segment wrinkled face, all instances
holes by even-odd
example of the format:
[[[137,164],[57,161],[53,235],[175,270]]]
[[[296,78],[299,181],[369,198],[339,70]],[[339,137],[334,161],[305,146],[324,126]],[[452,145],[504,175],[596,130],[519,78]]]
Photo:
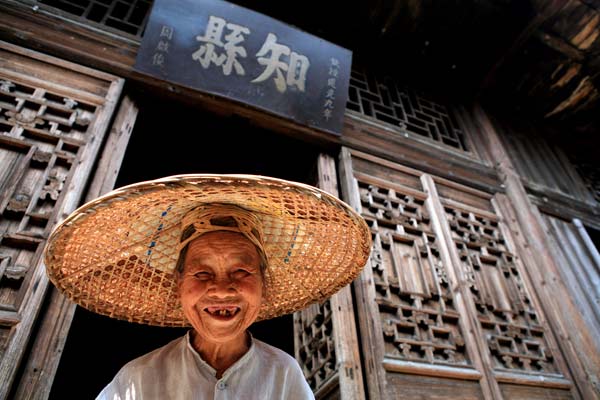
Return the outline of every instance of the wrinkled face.
[[[260,266],[260,257],[256,248],[246,237],[239,233],[224,231],[217,231],[205,234],[190,242],[185,256],[183,270],[178,281],[179,294],[185,316],[202,339],[215,343],[223,343],[244,337],[246,329],[257,319],[262,299],[263,287]]]

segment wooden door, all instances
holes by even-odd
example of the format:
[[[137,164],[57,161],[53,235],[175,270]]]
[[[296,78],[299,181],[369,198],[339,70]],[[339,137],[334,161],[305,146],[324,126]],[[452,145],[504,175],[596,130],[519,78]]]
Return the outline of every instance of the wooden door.
[[[370,225],[373,236],[373,247],[368,265],[354,284],[362,354],[368,397],[372,399],[460,398],[465,399],[562,399],[578,397],[566,366],[531,285],[527,267],[516,252],[513,236],[521,234],[513,218],[505,215],[510,213],[510,204],[502,193],[487,193],[359,152],[343,149],[340,160],[340,176],[343,198],[359,211]]]
[[[299,312],[294,313],[294,334],[295,356],[302,368],[305,376],[314,392],[317,399],[361,400],[365,397],[356,326],[353,308],[351,286],[347,286],[321,304],[315,304]],[[330,155],[320,154],[317,163],[317,186],[335,196],[339,197],[336,162]]]
[[[37,320],[44,316],[40,313],[49,285],[41,257],[46,239],[55,223],[63,219],[80,204],[104,141],[108,127],[123,86],[122,79],[0,41],[0,382],[0,400],[20,390],[14,383],[21,361],[25,358],[28,344],[33,341],[32,332]],[[61,351],[57,349],[42,348],[38,351]],[[52,377],[54,372],[51,367],[45,374]],[[57,332],[44,332],[49,337]]]

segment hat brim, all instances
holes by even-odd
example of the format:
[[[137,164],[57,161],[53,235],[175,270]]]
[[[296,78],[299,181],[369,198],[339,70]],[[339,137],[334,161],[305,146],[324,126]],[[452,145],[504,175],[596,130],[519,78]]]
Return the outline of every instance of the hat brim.
[[[265,272],[265,296],[257,321],[290,313],[327,298],[357,277],[369,256],[372,236],[365,221],[345,203],[330,194],[311,186],[263,176],[245,175],[175,175],[174,176],[130,185],[113,191],[80,207],[54,229],[46,245],[45,260],[48,275],[53,284],[70,299],[88,310],[114,318],[151,325],[170,326],[188,326],[179,302],[174,270],[177,261],[182,217],[196,206],[216,203],[236,205],[259,215],[264,231],[264,249],[269,264]]]

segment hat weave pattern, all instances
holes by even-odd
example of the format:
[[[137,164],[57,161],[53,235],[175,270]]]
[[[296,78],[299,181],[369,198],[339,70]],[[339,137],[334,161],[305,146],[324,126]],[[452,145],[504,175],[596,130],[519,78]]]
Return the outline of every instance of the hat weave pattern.
[[[175,270],[182,227],[182,218],[195,208],[212,204],[229,204],[251,211],[260,221],[264,238],[264,247],[269,263],[264,275],[265,295],[257,321],[290,313],[327,298],[357,277],[370,254],[371,236],[365,221],[342,201],[312,186],[267,177],[248,175],[179,175],[123,187],[84,205],[74,212],[53,231],[45,248],[45,262],[48,275],[53,284],[70,299],[88,310],[111,317],[144,324],[164,326],[188,326],[179,302],[175,277]]]

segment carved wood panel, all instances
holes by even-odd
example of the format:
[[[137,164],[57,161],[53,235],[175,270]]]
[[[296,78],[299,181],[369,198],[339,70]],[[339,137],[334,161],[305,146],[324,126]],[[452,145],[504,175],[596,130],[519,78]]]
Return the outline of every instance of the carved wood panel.
[[[54,210],[79,150],[85,143],[85,134],[96,111],[96,106],[89,104],[81,104],[69,97],[59,97],[44,89],[18,83],[5,79],[0,82],[0,116],[3,150],[0,154],[0,164],[6,167],[4,179],[0,184],[2,188],[1,221],[2,241],[0,245],[0,257],[5,259],[6,266],[0,279],[0,310],[17,311],[22,296],[21,288],[30,268],[35,264],[36,253],[45,239]]]
[[[445,209],[447,219],[452,235],[470,291],[476,307],[477,317],[493,361],[493,368],[527,372],[559,373],[553,354],[547,342],[547,331],[538,318],[538,314],[525,287],[515,255],[509,249],[499,225],[499,218],[494,215],[485,215],[446,204]]]
[[[316,392],[331,380],[337,372],[335,346],[334,347],[332,312],[330,300],[327,300],[321,304],[315,304],[310,306],[295,318],[296,351],[298,360],[303,369],[304,374],[310,386]]]
[[[369,223],[373,236],[373,246],[369,264],[355,283],[360,330],[370,398],[416,398],[441,395],[440,387],[453,387],[457,396],[468,398],[519,398],[535,387],[557,398],[571,398],[572,383],[537,299],[531,292],[526,267],[516,253],[512,235],[496,206],[496,196],[356,151],[344,149],[342,155],[346,187],[345,197]],[[423,387],[425,380],[432,387]]]
[[[0,399],[6,395],[28,339],[29,332],[40,306],[47,283],[41,260],[41,255],[45,241],[54,224],[68,212],[76,207],[106,130],[109,117],[122,84],[117,78],[102,74],[91,76],[85,70],[46,56],[0,42],[0,56],[3,60],[0,70],[0,323],[2,330],[0,337],[0,379],[6,383],[0,391]]]
[[[374,243],[369,265],[372,271],[376,293],[376,299],[382,324],[382,333],[385,340],[385,355],[409,361],[423,362],[432,364],[469,365],[470,361],[465,348],[465,341],[459,325],[459,314],[455,307],[447,275],[447,267],[441,259],[436,236],[432,230],[429,213],[425,206],[426,194],[422,192],[406,191],[388,186],[383,182],[376,182],[365,175],[356,174],[363,216],[371,226]]]
[[[394,126],[399,130],[398,135],[405,134],[413,134],[462,151],[470,151],[465,134],[452,110],[446,104],[431,97],[402,85],[389,77],[382,78],[355,67],[351,72],[347,109],[358,112],[366,116]]]
[[[410,376],[428,376],[438,385],[455,382],[458,396],[469,393],[482,394],[481,375],[479,371],[479,361],[473,358],[474,350],[469,334],[468,315],[463,314],[464,304],[457,296],[452,274],[452,266],[444,246],[443,238],[437,230],[430,205],[430,193],[424,188],[420,178],[421,172],[353,150],[342,149],[341,158],[345,198],[365,219],[371,228],[373,245],[370,259],[359,280],[355,281],[356,299],[368,393],[370,398],[382,399],[404,397],[409,393],[434,394]],[[394,382],[405,382],[402,387],[395,387]]]

